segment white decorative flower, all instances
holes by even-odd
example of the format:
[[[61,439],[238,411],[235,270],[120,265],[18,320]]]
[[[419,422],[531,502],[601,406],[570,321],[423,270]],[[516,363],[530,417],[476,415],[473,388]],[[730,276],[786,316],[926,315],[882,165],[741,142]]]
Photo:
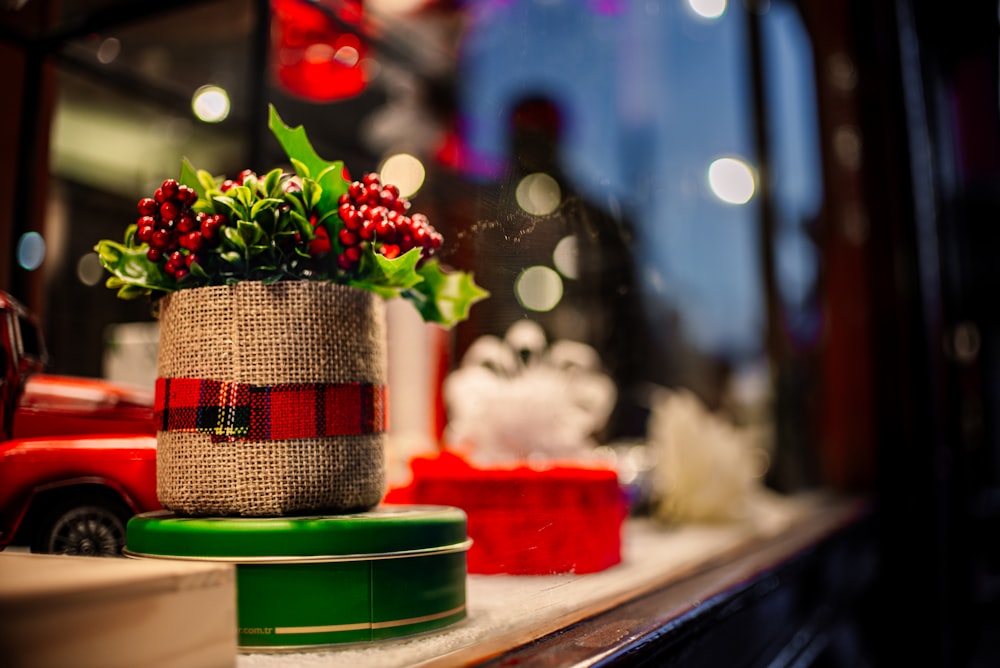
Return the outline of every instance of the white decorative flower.
[[[654,513],[660,519],[671,521],[728,521],[746,518],[751,499],[761,487],[760,478],[763,453],[755,444],[752,433],[735,426],[709,410],[693,392],[683,390],[660,390],[654,397],[648,428],[648,447],[653,449],[657,461],[652,486],[656,501]]]
[[[449,415],[447,438],[450,444],[466,451],[469,459],[478,464],[494,464],[588,459],[596,445],[594,434],[604,426],[613,407],[617,392],[613,381],[600,370],[600,359],[594,348],[582,343],[560,339],[548,347],[544,331],[534,321],[520,320],[510,328],[502,339],[492,336],[482,336],[469,347],[460,366],[444,380],[444,396]]]

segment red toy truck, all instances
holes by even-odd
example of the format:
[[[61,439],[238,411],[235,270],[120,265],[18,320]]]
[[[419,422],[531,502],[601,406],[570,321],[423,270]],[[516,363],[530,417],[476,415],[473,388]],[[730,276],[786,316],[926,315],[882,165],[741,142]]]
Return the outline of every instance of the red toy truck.
[[[44,374],[47,356],[38,323],[27,310],[9,295],[0,291],[0,550],[12,544],[29,546],[32,552],[109,556],[121,554],[127,520],[136,513],[160,508],[156,495],[155,446],[152,394],[101,380]]]

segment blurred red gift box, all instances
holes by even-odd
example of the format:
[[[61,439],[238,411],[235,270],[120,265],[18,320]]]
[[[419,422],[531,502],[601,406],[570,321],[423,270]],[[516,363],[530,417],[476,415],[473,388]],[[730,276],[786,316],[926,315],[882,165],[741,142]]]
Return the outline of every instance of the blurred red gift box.
[[[445,451],[435,456],[414,458],[410,463],[413,476],[410,485],[389,491],[385,502],[430,505],[447,505],[462,508],[468,516],[468,533],[473,543],[468,556],[468,573],[530,575],[598,572],[621,562],[621,528],[628,511],[626,498],[614,470],[573,464],[559,464],[540,469],[525,464],[506,468],[477,468],[457,454]]]

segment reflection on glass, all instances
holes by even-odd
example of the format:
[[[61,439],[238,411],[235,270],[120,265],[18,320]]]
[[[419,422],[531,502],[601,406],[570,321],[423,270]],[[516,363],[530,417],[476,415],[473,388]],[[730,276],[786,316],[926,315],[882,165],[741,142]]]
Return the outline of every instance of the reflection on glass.
[[[760,206],[751,169],[756,154],[747,56],[748,12],[740,5],[696,3],[707,22],[684,3],[620,3],[617,13],[592,13],[590,3],[493,3],[473,15],[460,60],[462,120],[472,168],[482,170],[484,180],[499,184],[495,205],[476,218],[503,228],[495,249],[482,249],[476,261],[488,279],[495,263],[507,270],[551,262],[556,243],[571,234],[579,243],[579,278],[565,284],[563,301],[542,320],[553,336],[571,336],[595,345],[621,388],[622,404],[613,429],[633,434],[642,421],[624,413],[642,405],[649,385],[689,387],[713,406],[719,406],[732,376],[763,357],[765,316],[759,240]],[[508,209],[520,177],[541,172],[554,176],[562,192],[562,204],[548,216],[534,217]],[[719,193],[746,204],[733,207],[706,187],[706,167],[719,156],[747,156],[738,163],[721,162],[740,178],[719,181]],[[546,100],[558,114],[539,113],[519,125],[526,100]],[[481,313],[501,314],[502,300],[494,297]]]
[[[797,9],[791,2],[771,2],[771,8],[761,19],[767,86],[767,103],[770,110],[771,195],[775,220],[775,277],[789,333],[797,345],[812,345],[820,333],[820,307],[816,302],[819,271],[819,253],[813,235],[821,208],[823,195],[816,93],[809,38]]]

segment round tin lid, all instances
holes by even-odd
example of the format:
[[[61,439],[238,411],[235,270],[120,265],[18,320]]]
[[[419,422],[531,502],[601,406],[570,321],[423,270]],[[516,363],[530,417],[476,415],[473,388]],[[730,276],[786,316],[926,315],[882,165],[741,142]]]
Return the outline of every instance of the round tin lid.
[[[128,522],[125,553],[131,556],[241,561],[345,561],[413,556],[467,550],[469,546],[465,512],[455,507],[422,505],[382,505],[368,512],[344,515],[269,517],[257,518],[233,517],[194,517],[180,516],[165,510],[138,514]]]

